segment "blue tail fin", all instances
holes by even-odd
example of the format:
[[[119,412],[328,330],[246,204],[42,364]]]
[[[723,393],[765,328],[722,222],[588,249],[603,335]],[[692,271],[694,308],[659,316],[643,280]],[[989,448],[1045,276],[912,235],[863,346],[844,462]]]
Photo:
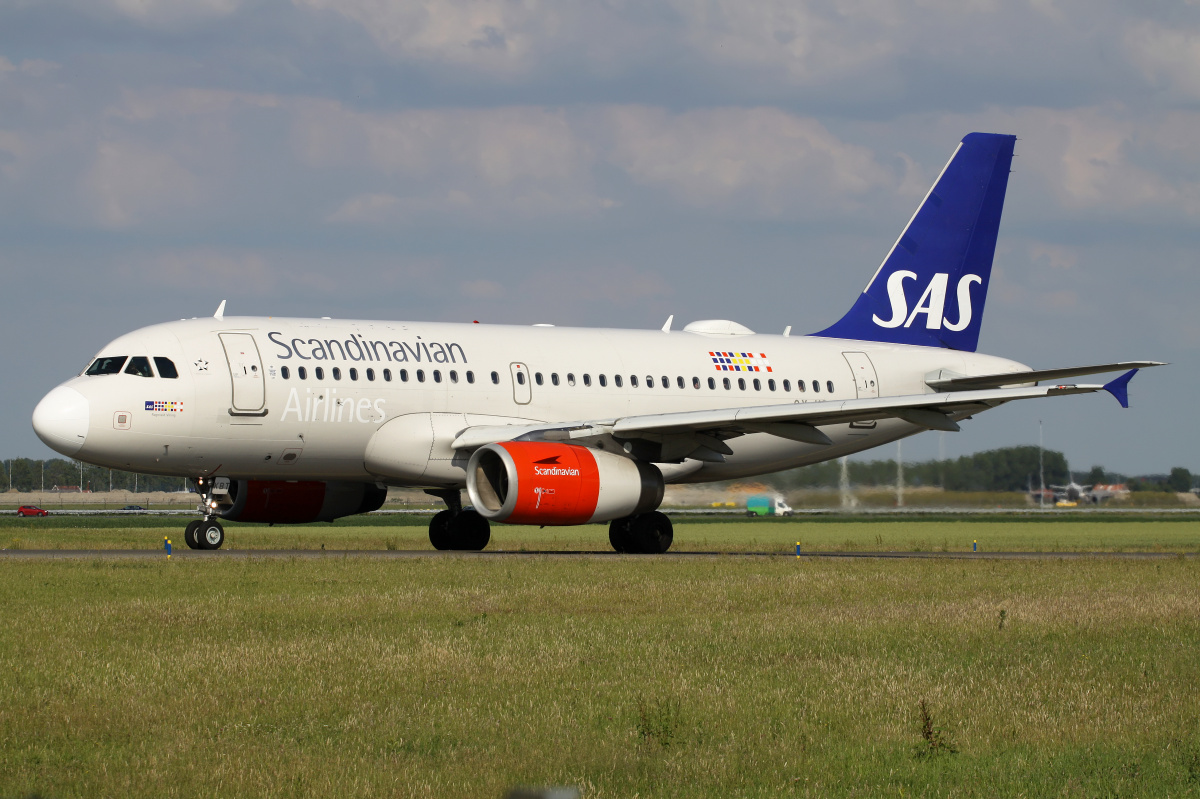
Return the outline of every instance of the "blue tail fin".
[[[977,345],[1016,136],[971,132],[963,140],[873,278],[848,313],[834,325],[813,335],[829,337],[940,347],[973,352]]]

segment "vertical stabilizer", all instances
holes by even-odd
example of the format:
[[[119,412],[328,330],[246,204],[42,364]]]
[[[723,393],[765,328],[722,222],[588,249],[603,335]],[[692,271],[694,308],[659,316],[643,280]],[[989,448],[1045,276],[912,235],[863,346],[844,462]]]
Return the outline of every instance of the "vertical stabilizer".
[[[948,348],[966,351],[976,350],[1016,136],[971,132],[963,140],[872,279],[848,313],[834,325],[813,335]]]

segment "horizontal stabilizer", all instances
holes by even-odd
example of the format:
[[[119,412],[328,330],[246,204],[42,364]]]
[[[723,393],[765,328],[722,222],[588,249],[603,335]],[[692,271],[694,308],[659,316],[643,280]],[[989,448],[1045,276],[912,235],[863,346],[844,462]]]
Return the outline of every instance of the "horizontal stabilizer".
[[[1052,380],[1124,370],[1146,368],[1166,364],[1162,362],[1146,361],[1126,362],[1054,369],[1002,373],[973,376],[940,376],[926,381],[929,386],[938,391],[954,391],[973,390],[1034,383],[1045,380]]]

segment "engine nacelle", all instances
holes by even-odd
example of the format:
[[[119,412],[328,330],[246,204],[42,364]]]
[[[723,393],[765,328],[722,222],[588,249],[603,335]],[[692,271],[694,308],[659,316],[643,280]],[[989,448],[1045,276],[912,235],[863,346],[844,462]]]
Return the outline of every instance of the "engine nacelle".
[[[491,521],[521,524],[568,525],[606,521],[647,512],[657,508],[664,496],[664,481],[658,469],[651,464],[580,446],[549,442],[503,442],[483,446],[472,454],[467,467],[467,490],[475,510]]]
[[[221,518],[235,521],[286,524],[293,524],[333,520],[341,517],[378,510],[386,500],[387,489],[372,483],[308,481],[260,480],[230,480],[228,495],[216,495],[217,506],[216,511]]]

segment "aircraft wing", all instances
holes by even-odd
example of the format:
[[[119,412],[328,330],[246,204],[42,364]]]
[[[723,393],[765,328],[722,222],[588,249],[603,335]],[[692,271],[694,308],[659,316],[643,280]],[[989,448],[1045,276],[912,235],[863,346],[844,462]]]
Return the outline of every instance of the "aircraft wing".
[[[1063,385],[947,392],[868,399],[814,401],[786,404],[630,416],[610,419],[508,426],[481,426],[463,429],[452,444],[453,449],[470,450],[493,442],[516,440],[541,440],[570,442],[586,445],[602,439],[632,443],[626,449],[639,457],[659,462],[677,461],[683,458],[718,461],[733,452],[723,441],[749,433],[764,433],[818,446],[833,443],[819,426],[896,418],[931,429],[958,431],[957,420],[1013,400],[1109,391],[1127,408],[1127,385],[1136,369],[1104,385]]]
[[[935,390],[955,391],[990,388],[998,388],[1003,386],[1036,383],[1043,380],[1058,380],[1066,378],[1166,365],[1162,362],[1146,361],[1136,361],[1042,370],[1002,373],[987,375],[964,376],[943,372],[935,373],[926,383]]]

